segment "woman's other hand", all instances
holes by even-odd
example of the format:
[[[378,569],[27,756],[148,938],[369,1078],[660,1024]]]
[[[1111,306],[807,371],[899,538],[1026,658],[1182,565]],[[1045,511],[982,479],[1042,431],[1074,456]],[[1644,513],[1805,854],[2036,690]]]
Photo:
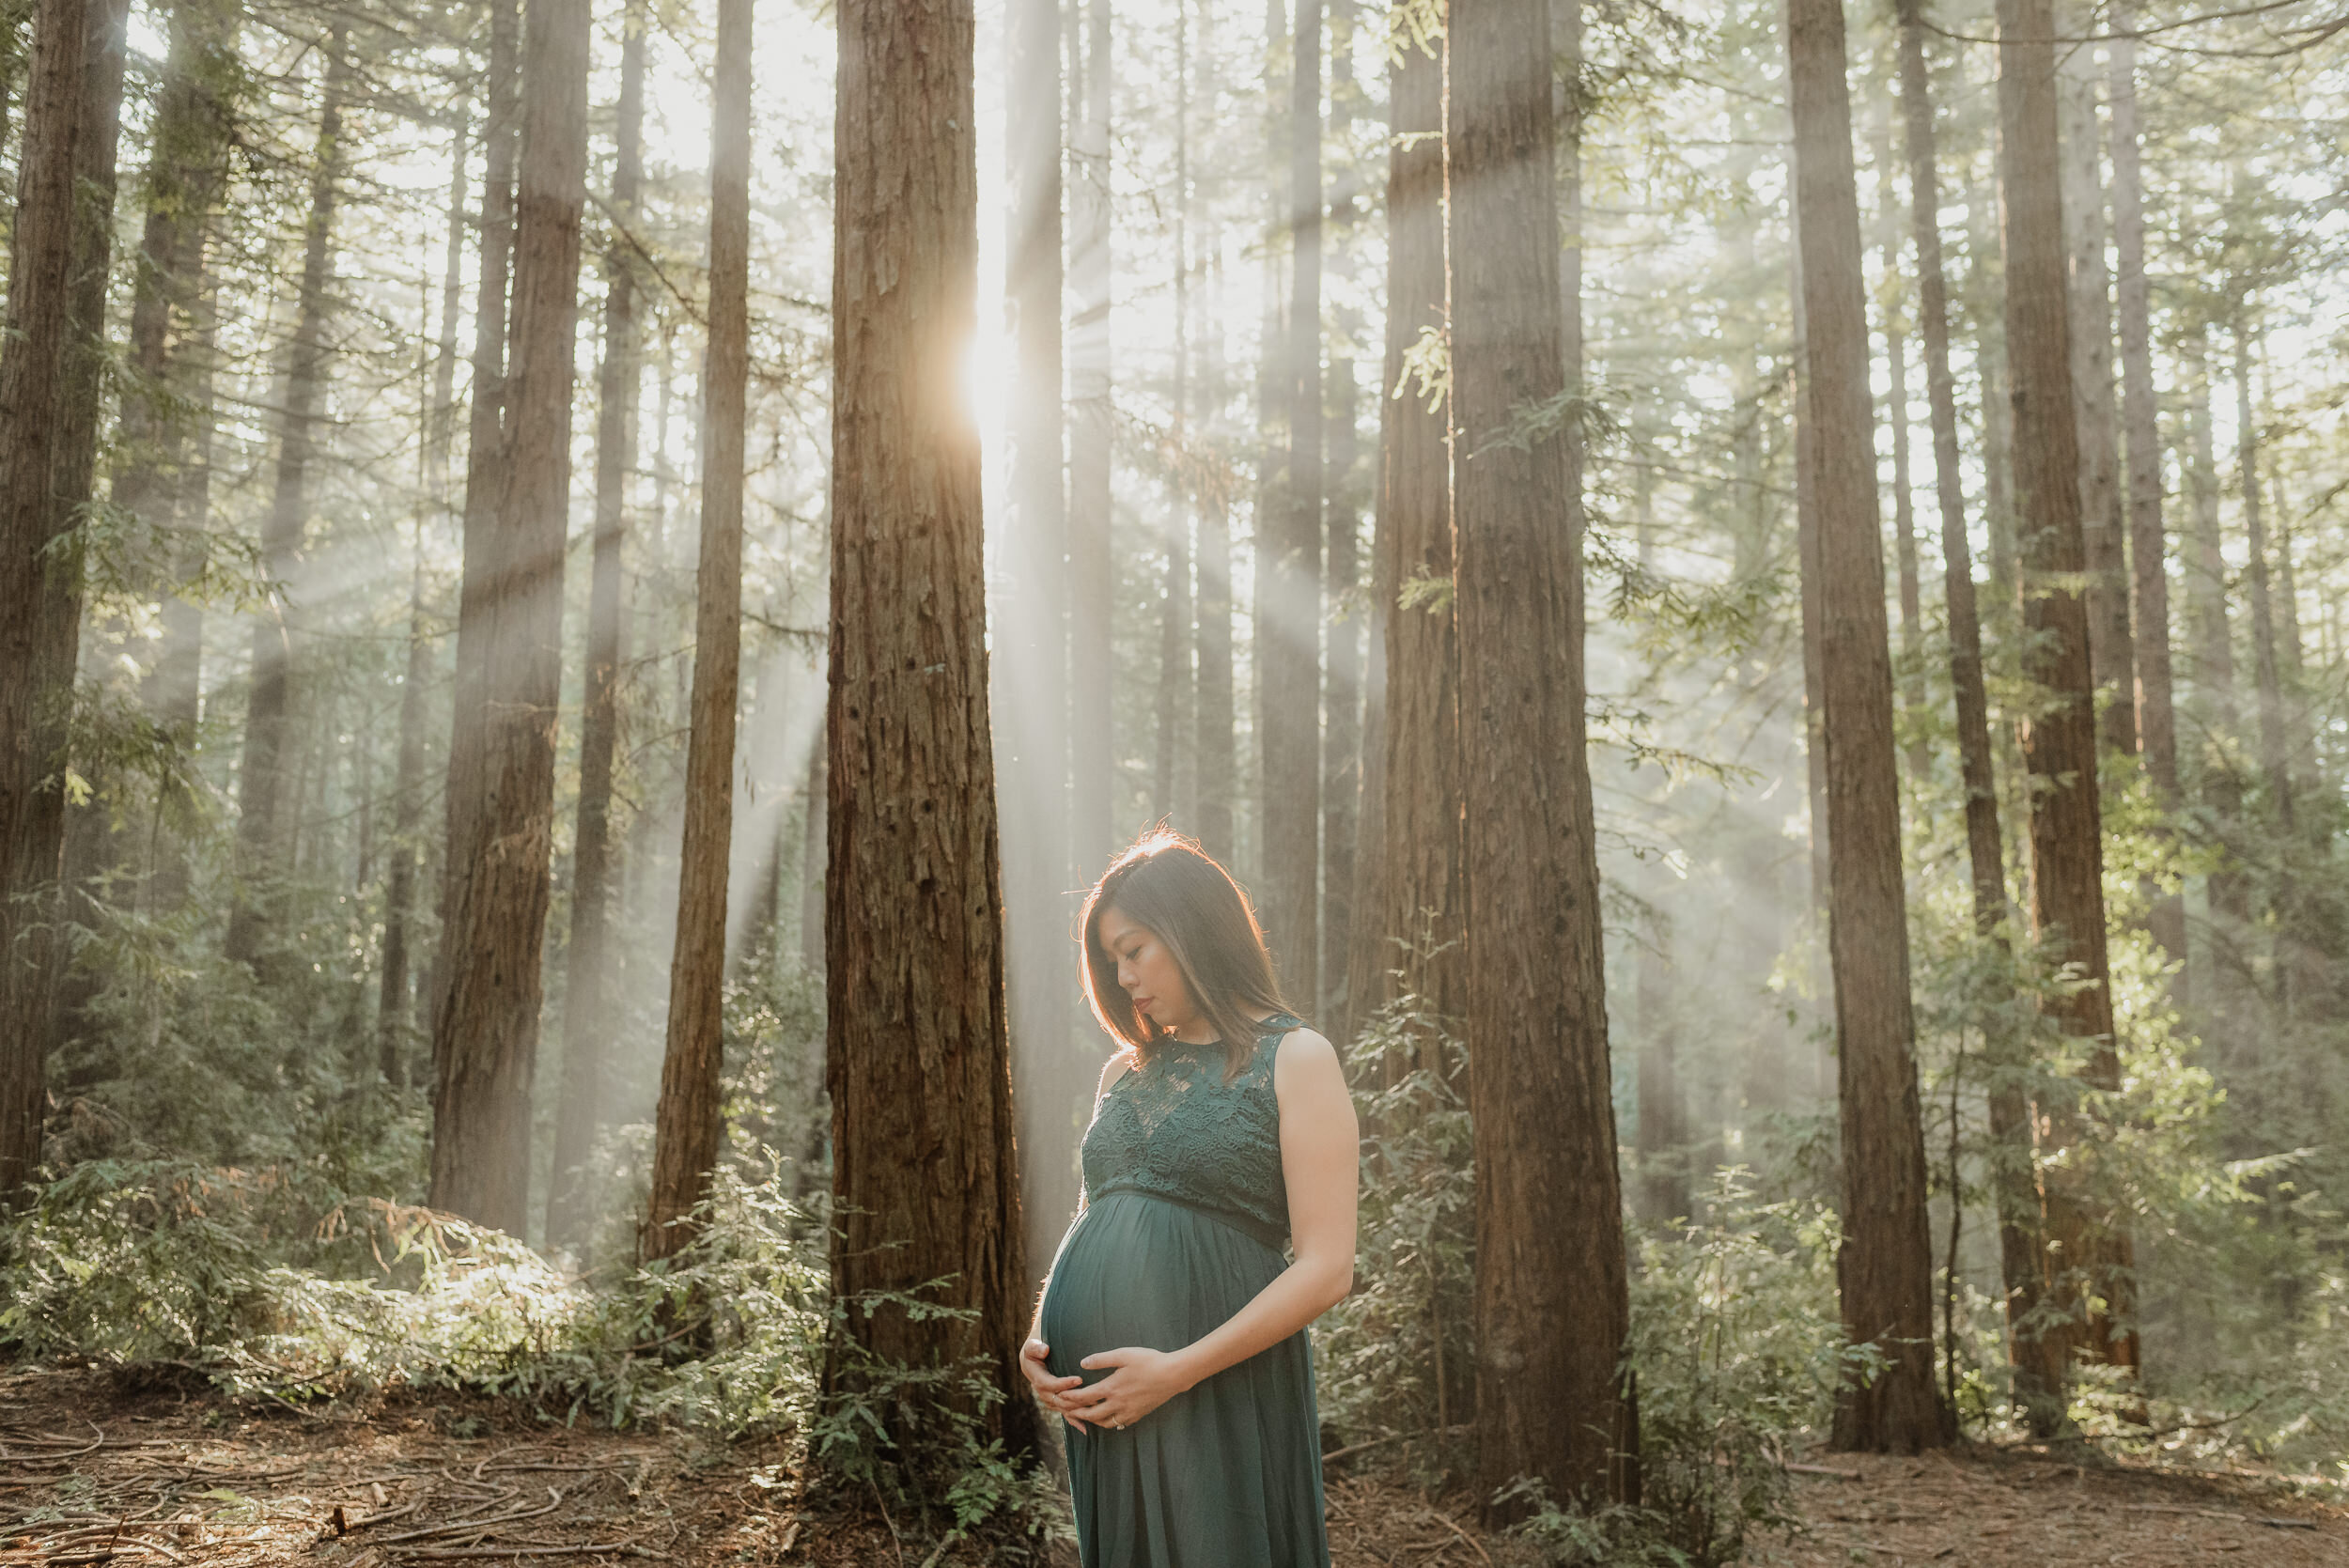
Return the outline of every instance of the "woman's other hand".
[[[1080,1364],[1089,1370],[1112,1369],[1109,1376],[1065,1397],[1064,1414],[1074,1422],[1078,1418],[1118,1428],[1128,1427],[1192,1385],[1181,1363],[1174,1354],[1145,1347],[1124,1347],[1089,1355]]]
[[[1084,1430],[1083,1422],[1069,1415],[1064,1402],[1064,1391],[1082,1384],[1081,1376],[1055,1377],[1050,1374],[1047,1364],[1049,1346],[1039,1339],[1032,1337],[1023,1343],[1019,1360],[1020,1370],[1045,1407],[1062,1415],[1080,1430]]]

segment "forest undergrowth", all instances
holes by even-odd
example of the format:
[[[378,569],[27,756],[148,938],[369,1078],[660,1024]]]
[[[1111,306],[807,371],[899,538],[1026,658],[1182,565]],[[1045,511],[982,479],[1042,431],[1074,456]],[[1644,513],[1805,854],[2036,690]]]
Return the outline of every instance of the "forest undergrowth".
[[[304,1157],[233,1165],[143,1154],[139,1133],[119,1124],[114,1151],[69,1165],[0,1230],[0,1346],[11,1361],[132,1394],[164,1389],[218,1421],[294,1422],[293,1431],[473,1409],[552,1441],[654,1442],[662,1452],[786,1456],[794,1502],[881,1520],[941,1563],[959,1545],[1043,1560],[1070,1539],[1052,1468],[1018,1467],[978,1435],[994,1389],[980,1367],[865,1365],[827,1393],[825,1356],[855,1353],[843,1328],[849,1311],[953,1312],[918,1293],[853,1303],[831,1296],[825,1260],[827,1185],[760,1136],[809,1143],[812,1128],[790,1119],[735,1125],[736,1139],[693,1249],[671,1262],[638,1265],[628,1228],[637,1194],[614,1184],[588,1264],[412,1203],[413,1106],[382,1092],[336,1104]],[[1502,1504],[1521,1524],[1470,1545],[1532,1554],[1526,1560],[1709,1565],[1757,1560],[1821,1536],[1819,1480],[1861,1473],[1821,1455],[1839,1384],[1874,1375],[1881,1353],[1847,1344],[1836,1312],[1831,1138],[1791,1123],[1757,1147],[1772,1167],[1716,1166],[1680,1218],[1636,1223],[1630,1373],[1640,1407],[1641,1501],[1591,1512],[1562,1510],[1529,1487]],[[1315,1331],[1334,1520],[1437,1515],[1446,1538],[1480,1515],[1465,1438],[1475,1392],[1470,1319],[1473,1189],[1464,1046],[1408,996],[1372,1020],[1352,1050],[1366,1141],[1357,1288]],[[2221,1473],[2338,1507],[2342,1389],[2334,1340],[2319,1332],[2228,1358],[2224,1381],[2081,1382],[2063,1439],[2035,1442],[2013,1414],[1998,1310],[1961,1277],[1944,1280],[1942,1379],[1963,1421],[1968,1467],[2034,1454],[2097,1474]],[[2194,1159],[2187,1111],[2136,1115],[2138,1219],[2175,1253],[2255,1244],[2244,1170]],[[731,1001],[730,1105],[772,1107],[814,1041],[805,983],[765,964]],[[38,1455],[66,1451],[64,1427],[33,1442],[24,1415],[0,1408],[0,1421]],[[2161,1046],[2139,1067],[2181,1095]],[[2310,1324],[2328,1323],[2327,1283],[2310,1305]],[[1977,1155],[1955,1179],[1986,1180]]]

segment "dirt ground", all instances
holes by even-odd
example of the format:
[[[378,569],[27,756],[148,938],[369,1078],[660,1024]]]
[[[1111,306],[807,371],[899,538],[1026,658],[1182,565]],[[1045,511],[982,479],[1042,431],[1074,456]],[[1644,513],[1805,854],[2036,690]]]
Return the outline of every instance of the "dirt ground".
[[[393,1399],[367,1410],[304,1413],[168,1387],[130,1388],[100,1373],[21,1369],[0,1374],[0,1565],[310,1564],[321,1568],[389,1568],[443,1562],[807,1564],[814,1568],[950,1568],[980,1561],[970,1546],[936,1553],[917,1521],[886,1518],[876,1509],[809,1506],[787,1443],[713,1445],[688,1434],[568,1431],[525,1409],[491,1401]],[[1805,1568],[1832,1563],[2248,1564],[2349,1568],[2349,1509],[2301,1499],[2269,1477],[2186,1477],[1971,1451],[1920,1461],[1837,1457],[1799,1475],[1807,1532],[1761,1545],[1752,1560]],[[1476,1529],[1465,1498],[1432,1499],[1343,1465],[1328,1483],[1334,1568],[1515,1568],[1528,1560],[1521,1547]]]

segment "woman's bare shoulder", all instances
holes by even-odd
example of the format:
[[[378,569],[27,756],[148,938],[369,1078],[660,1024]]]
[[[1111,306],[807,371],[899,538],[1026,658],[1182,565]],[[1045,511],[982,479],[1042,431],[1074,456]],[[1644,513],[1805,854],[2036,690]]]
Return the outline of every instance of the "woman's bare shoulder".
[[[1128,1046],[1112,1054],[1104,1064],[1097,1088],[1097,1100],[1107,1094],[1112,1085],[1135,1065],[1135,1053]]]
[[[1282,1035],[1276,1049],[1275,1074],[1289,1074],[1295,1069],[1317,1075],[1326,1069],[1343,1076],[1343,1068],[1335,1047],[1327,1037],[1310,1027],[1301,1024]]]

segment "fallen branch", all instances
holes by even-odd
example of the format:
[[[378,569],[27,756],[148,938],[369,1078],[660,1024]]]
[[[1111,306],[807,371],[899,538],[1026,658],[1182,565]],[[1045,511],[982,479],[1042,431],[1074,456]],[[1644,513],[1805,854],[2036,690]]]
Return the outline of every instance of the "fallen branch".
[[[556,1545],[479,1546],[447,1548],[426,1548],[403,1550],[401,1555],[412,1560],[436,1560],[521,1557],[614,1554],[659,1560],[674,1560],[665,1554],[642,1547],[631,1542],[616,1542]]]
[[[2279,1529],[2315,1530],[2321,1529],[2317,1522],[2271,1516],[2256,1516],[2225,1511],[2168,1505],[2138,1504],[2123,1504],[2127,1511],[2200,1516]]]
[[[1790,1472],[1826,1476],[1857,1483],[1865,1479],[1862,1472],[1808,1464],[1789,1462],[1782,1467]]]

